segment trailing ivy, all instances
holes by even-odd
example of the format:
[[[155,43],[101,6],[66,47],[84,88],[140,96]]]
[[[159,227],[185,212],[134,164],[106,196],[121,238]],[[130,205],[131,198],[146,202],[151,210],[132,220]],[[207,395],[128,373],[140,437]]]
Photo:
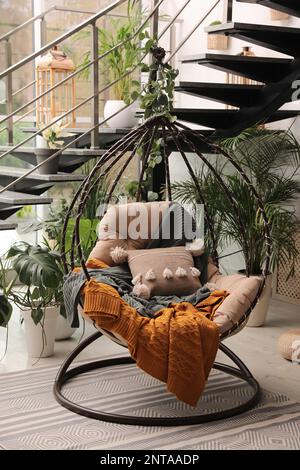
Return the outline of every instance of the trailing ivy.
[[[143,111],[143,118],[146,120],[157,116],[163,116],[171,122],[176,121],[176,116],[172,115],[174,98],[175,80],[178,75],[179,71],[163,61],[165,57],[165,50],[157,45],[155,40],[149,38],[145,45],[145,50],[152,53],[155,60],[150,66],[144,63],[141,66],[141,72],[149,72],[149,80],[139,95],[137,91],[132,93],[131,100],[136,100],[140,94],[139,102],[140,107]],[[156,165],[160,164],[163,161],[161,149],[162,139],[159,137],[153,140],[152,146],[148,160],[143,183],[142,184],[141,193],[144,199],[148,200],[154,200],[158,199],[158,194],[151,191],[151,186],[152,172]],[[132,197],[134,189],[138,187],[138,181],[133,181],[128,185],[129,193]],[[143,143],[137,150],[138,155],[143,158],[147,144]]]

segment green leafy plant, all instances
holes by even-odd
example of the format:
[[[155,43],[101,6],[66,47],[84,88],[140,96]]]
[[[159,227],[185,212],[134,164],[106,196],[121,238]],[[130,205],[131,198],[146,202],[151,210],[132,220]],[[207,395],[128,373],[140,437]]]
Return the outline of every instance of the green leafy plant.
[[[0,293],[0,327],[7,327],[7,326],[12,314],[12,307],[7,297],[4,293]]]
[[[177,117],[172,115],[173,107],[175,84],[175,80],[179,72],[168,64],[163,62],[165,55],[165,51],[157,45],[155,40],[149,39],[147,45],[149,52],[153,52],[156,59],[151,65],[143,64],[141,69],[145,72],[149,72],[149,79],[148,83],[143,89],[140,96],[140,108],[144,111],[143,115],[144,119],[148,119],[152,117],[164,115],[170,122],[174,122]],[[158,199],[159,195],[151,190],[152,184],[152,174],[154,167],[162,162],[162,138],[155,138],[152,144],[145,171],[144,179],[141,185],[141,192],[142,200],[147,201],[153,201]],[[138,188],[138,181],[132,181],[127,185],[126,189],[130,197],[134,198]],[[144,142],[137,150],[137,154],[141,157],[141,161],[144,157],[148,142]],[[137,98],[132,95],[132,99]]]
[[[201,190],[202,197],[200,198],[195,182],[191,180],[176,182],[172,183],[172,193],[175,199],[184,204],[195,205],[201,205],[204,203],[204,209],[207,216],[204,227],[204,233],[206,245],[210,253],[213,253],[214,243],[221,249],[223,248],[222,229],[222,216],[219,209],[222,203],[223,194],[220,190],[220,185],[214,173],[202,166],[196,174],[197,182]],[[209,162],[213,165],[218,173],[222,173],[225,164],[218,164],[213,161]],[[212,240],[207,221],[209,220],[211,225],[214,236],[214,240]]]
[[[48,244],[54,250],[60,251],[62,242],[62,232],[68,208],[67,200],[63,199],[59,203],[50,208],[49,216],[45,222],[37,224],[35,228],[37,230],[44,229],[47,235],[47,239],[44,239],[44,243]],[[95,215],[91,218],[82,217],[80,221],[80,233],[83,252],[84,256],[87,257],[94,246],[97,239],[97,233],[96,231],[99,220]],[[74,217],[70,217],[68,224],[66,234],[65,247],[68,258],[73,242],[73,230],[75,225],[75,221]]]
[[[1,289],[0,296],[0,327],[7,327],[12,315],[11,293],[16,281],[17,277],[18,276],[14,276],[10,281],[9,279],[9,273],[11,269],[10,265],[7,259],[0,259],[0,288]]]
[[[175,80],[178,75],[179,71],[170,66],[168,63],[156,62],[149,66],[145,64],[143,66],[143,71],[147,71],[150,72],[150,79],[152,75],[154,78],[149,80],[148,84],[143,89],[140,100],[140,106],[144,111],[144,118],[147,119],[153,116],[164,114],[172,123],[176,120],[176,117],[171,115],[171,111],[173,110],[173,105],[175,84]],[[151,48],[157,48],[155,42],[151,44]]]
[[[133,94],[137,97],[141,87],[140,81],[136,79],[136,75],[132,73],[125,77],[122,76],[135,68],[140,66],[142,57],[149,45],[142,46],[142,41],[149,37],[148,33],[146,30],[147,24],[144,28],[136,37],[132,38],[141,25],[143,14],[138,1],[133,1],[128,3],[127,17],[123,18],[109,18],[105,29],[103,28],[98,29],[99,46],[98,51],[99,56],[105,56],[99,61],[100,69],[104,74],[108,84],[117,81],[111,88],[114,99],[122,100],[128,105]],[[89,51],[83,55],[83,60],[77,67],[81,67],[91,62],[91,52]],[[90,31],[84,31],[76,35],[76,39],[90,38]],[[87,68],[82,74],[84,78],[88,78],[90,73],[90,68]],[[108,53],[112,48],[125,41],[123,45]]]
[[[215,26],[220,25],[223,23],[219,20],[215,20],[213,21],[208,25],[211,26]]]
[[[296,216],[293,203],[299,195],[300,191],[299,169],[300,165],[300,148],[299,144],[291,132],[271,132],[259,128],[246,131],[235,139],[226,140],[220,143],[224,149],[238,162],[253,184],[263,203],[269,220],[272,241],[271,272],[281,263],[291,266],[289,275],[293,275],[295,262],[299,254],[295,240],[295,234],[300,228],[300,223]],[[257,202],[242,176],[233,169],[229,163],[221,167],[216,167],[233,197],[235,202],[239,209],[241,222],[245,232],[248,249],[246,249],[241,228],[226,196],[213,175],[208,171],[201,171],[198,181],[204,196],[206,209],[213,223],[214,231],[220,248],[235,242],[240,246],[249,263],[249,271],[251,275],[260,274],[265,255],[264,225]],[[173,185],[174,193],[178,199],[186,202],[197,201],[197,190],[194,182],[189,180]]]
[[[292,266],[289,275],[294,275],[295,261],[299,255],[295,240],[295,233],[300,227],[293,204],[300,192],[299,170],[300,166],[300,146],[292,132],[264,132],[258,128],[258,133],[245,140],[241,140],[229,153],[239,162],[245,172],[249,177],[264,205],[268,217],[272,240],[271,270],[273,271],[280,262]],[[251,274],[259,274],[265,255],[264,230],[263,221],[256,201],[242,177],[238,174],[227,176],[228,186],[234,197],[239,207],[242,223],[245,229],[249,250],[248,256]],[[243,246],[241,233],[224,197],[223,201],[222,216],[224,221],[223,234],[225,239],[235,241]]]
[[[9,250],[5,258],[10,260],[12,269],[16,272],[25,289],[10,289],[9,298],[22,309],[30,309],[32,319],[36,325],[42,320],[44,314],[44,310],[47,306],[54,305],[62,306],[62,285],[63,275],[61,265],[60,255],[50,250],[48,246],[31,245],[25,242],[20,242],[13,245]]]
[[[33,216],[33,206],[28,205],[21,208],[16,214],[17,218],[21,219],[25,219],[31,216]]]

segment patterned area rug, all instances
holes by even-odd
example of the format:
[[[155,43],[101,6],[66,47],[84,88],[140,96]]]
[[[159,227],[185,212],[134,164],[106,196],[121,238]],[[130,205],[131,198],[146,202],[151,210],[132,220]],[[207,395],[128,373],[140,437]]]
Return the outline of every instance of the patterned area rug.
[[[262,401],[254,410],[233,418],[201,425],[162,428],[119,425],[92,420],[75,414],[59,406],[53,398],[52,387],[58,367],[36,367],[32,370],[0,375],[0,449],[17,449],[46,450],[50,449],[145,450],[177,450],[218,449],[223,450],[300,449],[300,405],[283,396],[264,390]],[[133,365],[108,368],[86,374],[72,381],[66,386],[65,393],[69,398],[86,406],[112,412],[148,416],[176,416],[196,413],[194,409],[178,401],[165,391],[165,386],[151,377],[141,372]],[[220,372],[212,372],[204,394],[196,411],[230,407],[247,399],[250,390],[237,379],[226,376]]]

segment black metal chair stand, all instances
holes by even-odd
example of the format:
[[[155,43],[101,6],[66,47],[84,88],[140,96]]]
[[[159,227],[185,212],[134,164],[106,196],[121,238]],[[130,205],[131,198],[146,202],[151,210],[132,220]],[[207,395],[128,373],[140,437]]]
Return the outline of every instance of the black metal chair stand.
[[[248,384],[253,391],[252,397],[244,403],[229,409],[224,410],[207,414],[196,414],[191,416],[173,417],[147,417],[123,415],[94,410],[82,406],[71,401],[64,396],[62,391],[63,387],[70,379],[92,370],[119,365],[136,363],[131,357],[120,357],[96,361],[77,366],[69,370],[70,366],[79,354],[87,347],[103,335],[99,330],[80,343],[64,362],[57,375],[54,385],[54,395],[58,403],[71,411],[89,418],[110,422],[129,425],[150,426],[169,426],[194,425],[223,419],[235,416],[245,412],[251,409],[259,402],[261,394],[259,384],[242,361],[226,346],[220,342],[219,349],[229,358],[233,361],[237,368],[221,363],[215,363],[213,368],[240,379]]]

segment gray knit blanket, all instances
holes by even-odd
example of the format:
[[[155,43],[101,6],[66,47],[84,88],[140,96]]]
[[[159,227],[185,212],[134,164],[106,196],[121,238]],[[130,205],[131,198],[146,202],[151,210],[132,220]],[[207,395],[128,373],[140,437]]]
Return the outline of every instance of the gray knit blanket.
[[[188,296],[176,297],[178,296],[155,296],[148,300],[141,299],[132,294],[132,277],[127,263],[120,266],[101,269],[89,269],[89,273],[91,277],[99,282],[109,285],[116,289],[125,302],[136,309],[139,314],[151,318],[161,309],[167,307],[172,303],[188,302],[194,305],[208,297],[211,294],[208,288],[202,287],[192,294]],[[173,202],[165,213],[158,229],[158,233],[149,243],[146,248],[148,249],[180,246],[184,246],[187,242],[191,242],[195,237],[195,222],[191,215],[180,205]],[[82,272],[77,273],[71,272],[65,277],[63,293],[67,319],[72,327],[79,327],[78,306],[81,301],[81,291],[86,281],[86,275]],[[203,286],[207,281],[207,266],[208,252],[202,255],[194,258],[195,265],[201,273],[200,281]],[[167,233],[165,230],[166,226],[171,228],[170,232],[171,236],[167,238],[163,238],[162,234]],[[188,226],[191,228],[190,232],[186,230]],[[186,224],[185,228],[182,225],[184,220]],[[190,223],[186,223],[190,217]]]

